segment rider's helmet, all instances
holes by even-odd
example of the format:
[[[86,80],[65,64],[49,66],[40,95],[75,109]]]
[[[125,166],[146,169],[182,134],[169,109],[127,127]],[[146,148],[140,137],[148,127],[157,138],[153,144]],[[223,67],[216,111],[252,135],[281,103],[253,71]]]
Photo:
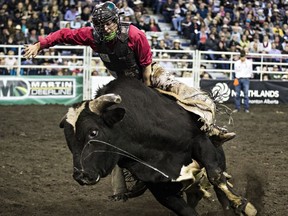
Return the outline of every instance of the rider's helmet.
[[[115,4],[109,1],[102,3],[95,6],[92,12],[92,22],[96,32],[99,36],[100,40],[104,40],[108,41],[114,39],[117,35],[117,34],[120,30],[120,26],[119,11]],[[111,21],[117,23],[117,31],[113,32],[108,35],[104,35],[104,24],[106,24]]]

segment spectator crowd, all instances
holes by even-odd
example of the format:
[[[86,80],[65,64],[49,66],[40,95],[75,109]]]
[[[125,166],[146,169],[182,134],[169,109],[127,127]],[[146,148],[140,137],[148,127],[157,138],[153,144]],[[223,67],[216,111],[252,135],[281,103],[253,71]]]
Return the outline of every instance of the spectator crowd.
[[[182,49],[229,52],[238,52],[243,49],[248,53],[258,53],[273,54],[274,57],[265,59],[267,62],[288,63],[288,58],[281,58],[281,54],[288,55],[288,0],[262,0],[256,1],[244,0],[240,1],[224,0],[141,0],[113,0],[123,14],[120,19],[130,22],[148,34],[152,32],[150,42],[152,49],[163,50],[153,56],[163,59],[162,65],[166,68],[192,68],[191,64],[184,61],[180,61],[172,65],[167,61],[170,57],[182,59],[192,59],[189,55],[179,52],[173,52],[168,55],[164,50],[184,50]],[[91,13],[95,5],[102,1],[82,0],[0,0],[0,45],[18,45],[29,44],[37,42],[39,37],[43,37],[63,27],[75,29],[91,25]],[[45,58],[29,60],[21,59],[23,65],[35,64],[48,65],[69,65],[68,69],[55,69],[50,68],[40,69],[22,69],[19,73],[25,75],[81,75],[84,70],[80,67],[84,61],[76,58],[82,51],[50,49],[43,51],[43,55],[52,56],[59,56],[59,58]],[[0,48],[0,75],[13,75],[17,74],[15,67],[17,63],[17,49],[12,47]],[[157,33],[161,32],[160,20],[154,19],[161,14],[162,22],[170,24],[172,31],[176,31],[177,37],[173,38],[167,33],[163,32],[163,37],[159,37]],[[92,60],[93,68],[91,72],[94,75],[108,75],[101,61]],[[260,70],[288,71],[288,65],[275,66],[265,65]],[[205,57],[210,60],[229,60],[229,55],[222,54],[216,55],[210,54]],[[287,79],[287,76],[266,74],[264,79]],[[214,68],[229,70],[229,64],[216,64]],[[188,46],[182,47],[181,38],[189,42]],[[65,55],[72,55],[73,59],[60,58]],[[185,72],[175,73],[176,76],[185,76]],[[209,78],[208,74],[204,71],[202,77]],[[253,57],[254,62],[260,61],[260,58]],[[254,71],[260,66],[254,63]],[[148,13],[148,9],[152,11],[152,13]]]

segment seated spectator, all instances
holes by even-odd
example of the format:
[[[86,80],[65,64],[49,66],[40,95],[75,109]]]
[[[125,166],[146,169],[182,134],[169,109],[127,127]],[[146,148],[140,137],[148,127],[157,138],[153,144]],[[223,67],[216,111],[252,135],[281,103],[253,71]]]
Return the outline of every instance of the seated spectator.
[[[189,27],[189,29],[191,44],[192,46],[196,46],[197,44],[197,35],[199,32],[201,28],[201,22],[199,20],[198,16],[194,16],[191,24]]]
[[[242,48],[239,42],[238,41],[238,37],[235,33],[232,37],[232,40],[229,41],[228,46],[228,50],[232,51],[231,50],[232,45],[234,48],[235,46],[235,51],[240,52],[240,51]]]
[[[145,19],[142,15],[138,20],[137,18],[137,21],[135,25],[136,27],[145,32],[148,31],[148,27],[146,23],[145,24]]]
[[[173,44],[173,41],[169,33],[167,32],[164,33],[164,38],[163,39],[167,47],[171,48]]]
[[[7,54],[9,56],[7,57],[6,57],[4,61],[4,66],[5,64],[8,71],[8,75],[17,75],[17,59],[14,57],[15,53],[13,50],[9,50]]]
[[[59,49],[56,49],[52,47],[51,48],[50,46],[49,51],[50,56],[53,56],[57,58],[53,58],[51,62],[51,63],[53,62],[55,64],[60,64],[62,63],[61,52],[60,53]]]
[[[240,42],[239,43],[242,49],[248,48],[249,50],[250,46],[250,42],[246,34],[242,34],[241,37]]]
[[[44,28],[40,28],[39,33],[39,37],[46,37],[47,35],[45,33],[45,29]]]
[[[72,74],[73,75],[79,75],[83,74],[83,69],[78,66],[83,66],[83,61],[79,59],[77,59],[77,55],[75,54],[73,54],[71,59],[68,60],[67,65],[69,66],[69,70]]]
[[[45,33],[47,35],[53,32],[58,30],[59,28],[56,26],[55,25],[53,22],[49,22],[47,26],[44,27]]]
[[[32,15],[28,20],[27,18],[27,25],[28,29],[29,29],[33,28],[38,29],[39,24],[42,22],[39,17],[39,13],[35,11],[34,11]]]
[[[167,1],[165,0],[154,0],[153,3],[152,10],[153,8],[153,13],[156,14],[162,14],[163,4]]]
[[[181,21],[184,19],[186,10],[185,8],[181,7],[179,3],[176,3],[175,6],[174,15],[173,13],[172,20],[172,30],[174,30],[178,32],[181,32]]]
[[[29,33],[26,38],[26,43],[29,44],[33,44],[39,41],[38,35],[37,32],[35,28],[31,28],[30,30],[29,28]]]
[[[50,14],[49,5],[47,4],[43,6],[41,11],[39,15],[39,20],[40,18],[41,22],[43,22],[47,24],[50,19]],[[31,14],[29,18],[32,17],[32,14]]]
[[[90,9],[89,5],[84,5],[81,10],[82,10],[81,15],[81,20],[85,22],[89,21],[90,20],[91,12],[91,7]]]
[[[230,39],[231,37],[230,29],[228,25],[226,24],[224,24],[221,28],[221,32],[220,30],[219,34],[224,34],[227,39]]]
[[[135,14],[135,17],[137,17],[137,13],[143,14],[147,14],[147,12],[143,4],[143,1],[139,0],[137,0],[135,1],[130,5],[128,0],[128,3],[129,7],[130,7],[134,10]]]
[[[282,45],[282,49],[283,51],[288,43],[288,35],[283,37],[283,41],[281,45]]]
[[[81,19],[81,15],[77,15],[75,19],[75,20],[70,22],[70,28],[73,29],[77,29],[82,27],[83,23],[83,21]]]
[[[264,13],[264,9],[260,8],[257,10],[258,17],[257,15],[255,21],[262,25],[265,21],[266,19],[266,17]]]
[[[9,75],[9,73],[7,67],[5,65],[5,57],[1,57],[4,56],[4,52],[0,52],[0,75]]]
[[[24,15],[21,19],[21,25],[20,23],[21,29],[22,33],[23,32],[25,38],[28,34],[29,30],[27,26],[27,17],[25,16]]]
[[[150,45],[152,49],[155,49],[158,44],[158,35],[154,34],[152,34],[151,37]]]
[[[266,74],[266,73],[262,75],[262,79],[263,81],[267,81],[270,80],[269,74]]]
[[[253,40],[253,37],[254,31],[251,27],[251,29],[245,29],[243,33],[243,35],[246,35],[246,39],[247,37],[246,41],[250,41],[249,42]]]
[[[218,43],[218,47],[217,51],[222,52],[227,52],[228,50],[226,46],[226,45],[225,41],[220,40]],[[216,57],[217,60],[221,60],[225,61],[229,60],[229,56],[224,53],[220,54],[217,54]],[[217,64],[217,68],[220,69],[228,70],[229,68],[229,64],[225,63],[220,63],[222,64]],[[221,35],[221,37],[225,37],[225,35]]]
[[[276,65],[274,65],[271,72],[272,72],[270,75],[271,80],[280,80],[282,75],[283,74],[280,74],[278,73],[282,70]]]
[[[264,35],[262,45],[262,51],[266,53],[270,53],[269,52],[271,49],[271,43],[268,35],[266,35],[268,34]]]
[[[215,35],[214,33],[210,33],[205,45],[205,49],[208,51],[217,51],[218,47],[218,40],[217,40]],[[209,53],[208,55],[208,59],[211,60],[215,60],[215,57],[213,53]]]
[[[206,66],[204,65],[200,65],[200,78],[203,79],[212,79],[212,77],[206,70]]]
[[[20,45],[25,44],[25,36],[23,32],[22,33],[21,25],[17,25],[15,28],[15,31],[13,35],[13,39],[15,43],[16,44]]]
[[[160,60],[159,65],[164,68],[165,68],[166,71],[170,73],[172,73],[174,68],[174,66],[172,62],[168,60],[170,59],[170,58],[169,54],[165,53],[164,52],[161,56],[161,59],[163,60]]]
[[[205,72],[203,72],[200,76],[201,79],[206,80],[212,79],[212,77],[209,73]]]
[[[75,4],[71,4],[73,5],[70,5],[70,7],[66,12],[64,16],[64,20],[67,21],[73,21],[75,20],[77,15],[79,15],[77,8]]]
[[[160,50],[170,50],[170,49],[165,43],[164,39],[160,39],[158,42],[158,43],[155,47],[155,49]],[[158,57],[160,57],[161,53],[160,54],[159,52]]]
[[[4,2],[3,4],[0,4],[0,15],[1,19],[0,20],[0,28],[3,28],[9,17],[10,16],[8,10],[7,11],[7,6]]]
[[[172,0],[167,0],[163,5],[163,11],[162,13],[164,17],[165,22],[167,23],[171,23],[173,15],[174,15],[175,6],[175,2]]]
[[[196,14],[198,9],[197,8],[196,3],[195,5],[194,0],[188,0],[188,2],[186,2],[185,6],[187,9],[186,15],[188,13],[192,14]]]
[[[197,12],[197,14],[198,12],[200,16],[203,20],[207,17],[208,9],[207,11],[206,3],[202,2],[199,4],[199,6]]]
[[[175,51],[183,50],[183,48],[181,48],[181,43],[179,39],[175,39],[173,42],[173,47],[172,45],[171,50],[177,50]],[[170,56],[174,58],[182,58],[183,54],[184,53],[179,53],[178,51],[177,53],[173,52],[175,53],[170,53]]]
[[[286,81],[288,81],[288,68],[286,68],[285,71],[286,73],[282,75],[281,80]]]
[[[196,37],[197,45],[197,49],[200,50],[206,50],[206,42],[208,38],[209,37],[207,32],[206,30],[206,26],[201,26],[201,28]]]
[[[280,52],[284,55],[288,55],[288,43],[287,42],[282,52]],[[284,62],[288,63],[288,56],[287,57],[283,57],[282,60]]]
[[[181,21],[181,30],[183,31],[179,32],[187,39],[190,39],[191,31],[190,29],[192,28],[190,27],[192,24],[191,13],[187,13],[185,18]]]
[[[119,1],[120,5],[118,6],[119,10],[120,13],[124,13],[122,14],[126,17],[130,17],[132,23],[135,23],[136,22],[135,18],[135,14],[134,10],[130,7],[129,6],[127,2],[127,0],[126,0]]]
[[[235,36],[233,35],[236,35],[236,38],[237,42],[240,42],[242,32],[242,28],[240,27],[238,22],[235,22],[231,29],[232,29],[231,34],[230,40],[231,39]]]
[[[103,63],[100,59],[94,59],[96,60],[91,60],[91,73],[95,74],[93,75],[105,76],[109,76],[110,74],[111,73],[107,72],[107,70]]]
[[[271,61],[274,62],[280,62],[281,58],[279,55],[281,55],[281,51],[280,50],[276,48],[276,45],[273,41],[271,44],[271,48],[269,52],[267,53],[270,54],[274,57],[271,57]]]
[[[280,50],[281,52],[283,49],[283,45],[282,47],[281,40],[282,40],[280,36],[279,35],[275,35],[274,37],[274,41],[273,41],[275,44],[276,49]]]
[[[210,26],[211,25],[213,21],[213,17],[212,12],[208,12],[206,18],[204,20],[205,26]]]
[[[156,21],[154,17],[150,17],[149,22],[147,26],[148,31],[159,32],[161,32],[161,30],[158,24],[157,22],[156,24]]]
[[[250,47],[248,52],[251,53],[261,53],[262,51],[261,45],[257,37],[256,37],[253,39],[255,40],[250,43]],[[260,60],[262,59],[257,56],[254,56],[253,58],[253,62],[256,64],[254,64],[254,68],[258,66],[259,65],[255,63],[262,61]]]
[[[185,61],[178,61],[176,64],[176,68],[180,70],[176,72],[177,74],[177,76],[186,77],[191,77],[192,75],[192,66],[191,59],[192,59],[190,55],[186,54],[184,54],[181,59]]]
[[[50,21],[54,23],[54,24],[58,24],[62,19],[63,21],[63,16],[60,10],[59,9],[58,5],[53,5],[50,12]]]

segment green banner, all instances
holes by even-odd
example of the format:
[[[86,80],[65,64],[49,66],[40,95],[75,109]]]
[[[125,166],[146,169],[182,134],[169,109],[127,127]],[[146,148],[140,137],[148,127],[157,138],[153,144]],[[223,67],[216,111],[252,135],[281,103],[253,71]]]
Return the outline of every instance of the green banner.
[[[74,103],[79,102],[83,100],[83,77],[71,76],[0,76],[0,105],[12,105],[19,104],[17,105],[40,104],[55,104],[70,105]]]

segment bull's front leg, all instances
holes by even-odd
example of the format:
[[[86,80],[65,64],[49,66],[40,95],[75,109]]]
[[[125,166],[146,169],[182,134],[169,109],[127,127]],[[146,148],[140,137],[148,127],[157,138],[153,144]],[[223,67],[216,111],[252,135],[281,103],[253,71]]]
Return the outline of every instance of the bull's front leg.
[[[192,157],[205,167],[209,181],[213,185],[219,201],[221,204],[226,215],[231,215],[232,210],[236,215],[256,216],[257,211],[253,205],[244,198],[234,192],[232,188],[229,184],[226,177],[223,173],[225,172],[226,168],[226,161],[224,152],[222,148],[216,148],[206,136],[201,136],[201,134],[198,138],[198,143],[193,145],[193,153]]]
[[[179,216],[198,216],[198,214],[195,210],[195,209],[188,205],[183,198],[181,193],[182,185],[180,182],[168,182],[166,183],[146,183],[147,186],[158,202],[175,213]]]

